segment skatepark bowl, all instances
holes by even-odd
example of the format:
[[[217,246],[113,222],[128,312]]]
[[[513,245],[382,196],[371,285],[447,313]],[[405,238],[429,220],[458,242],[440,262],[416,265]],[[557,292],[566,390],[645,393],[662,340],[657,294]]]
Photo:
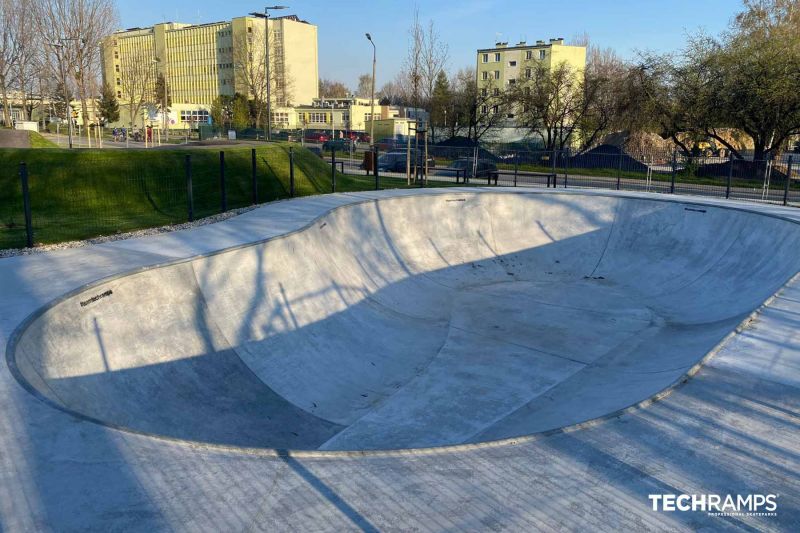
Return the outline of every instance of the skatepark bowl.
[[[609,415],[650,398],[676,383],[796,273],[800,258],[800,233],[793,222],[732,208],[693,205],[689,202],[576,194],[510,194],[499,192],[454,192],[363,201],[329,211],[305,228],[274,239],[101,281],[58,300],[28,319],[17,335],[8,359],[19,380],[42,399],[73,414],[120,429],[214,445],[280,450],[384,450],[434,447],[496,441],[565,427]]]

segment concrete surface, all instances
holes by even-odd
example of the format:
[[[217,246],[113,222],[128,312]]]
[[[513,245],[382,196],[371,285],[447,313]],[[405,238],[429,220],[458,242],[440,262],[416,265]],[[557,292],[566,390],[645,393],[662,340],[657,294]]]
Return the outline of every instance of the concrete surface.
[[[797,271],[797,233],[793,210],[728,203],[625,194],[480,193],[474,190],[342,194],[278,203],[221,223],[175,234],[0,261],[0,331],[6,340],[16,330],[18,368],[47,404],[19,386],[6,369],[0,373],[0,524],[4,529],[339,530],[586,530],[697,529],[794,530],[800,518],[800,494],[798,292],[794,280],[738,334],[725,336]],[[478,445],[429,452],[332,455],[244,453],[217,445],[333,449],[387,448],[476,442],[539,431],[600,416],[651,396],[680,377],[725,338],[695,377],[660,401],[586,428],[495,446]],[[780,493],[778,517],[724,517],[651,511],[647,495],[655,492]],[[280,239],[120,277],[124,273],[306,228]],[[182,443],[119,430],[87,421],[86,416],[135,430],[211,444]],[[64,298],[19,327],[24,318],[64,294]],[[71,416],[51,404],[65,406],[85,416]],[[110,288],[113,295],[80,305]]]

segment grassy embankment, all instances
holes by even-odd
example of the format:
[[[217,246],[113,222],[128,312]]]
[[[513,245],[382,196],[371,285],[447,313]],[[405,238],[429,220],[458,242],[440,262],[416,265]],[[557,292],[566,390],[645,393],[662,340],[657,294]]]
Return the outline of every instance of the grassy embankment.
[[[24,215],[19,173],[20,162],[25,162],[28,169],[35,243],[54,243],[184,222],[189,218],[185,156],[191,155],[194,208],[195,219],[221,212],[219,148],[183,150],[71,150],[47,149],[0,149],[0,248],[22,247],[25,243]],[[258,202],[263,203],[289,197],[289,143],[276,143],[257,147],[257,180]],[[227,207],[231,209],[252,205],[251,147],[225,148]],[[331,167],[315,155],[295,145],[295,188],[297,197],[331,192]],[[372,176],[349,176],[337,173],[337,192],[368,190],[375,188]],[[404,187],[405,180],[381,178],[381,188]],[[37,146],[49,142],[36,139]]]

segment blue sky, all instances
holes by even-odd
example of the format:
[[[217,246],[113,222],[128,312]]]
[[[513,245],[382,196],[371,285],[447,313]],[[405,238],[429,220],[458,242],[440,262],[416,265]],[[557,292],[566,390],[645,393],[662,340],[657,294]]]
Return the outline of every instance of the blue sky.
[[[449,71],[475,64],[475,50],[493,45],[496,39],[513,42],[562,37],[566,39],[586,31],[594,43],[604,47],[613,47],[622,57],[633,58],[637,50],[675,50],[681,47],[687,34],[701,28],[712,35],[721,32],[741,6],[739,0],[574,0],[569,2],[520,0],[441,0],[437,1],[365,0],[358,2],[346,0],[281,0],[282,5],[291,6],[283,14],[295,14],[318,26],[320,76],[341,81],[354,88],[359,74],[370,71],[372,50],[363,33],[371,32],[378,48],[377,86],[392,79],[401,66],[408,45],[408,29],[416,6],[423,24],[432,19],[450,50]],[[229,19],[262,9],[264,5],[242,0],[196,0],[192,2],[161,0],[121,0],[119,7],[122,27],[145,26],[167,20],[195,23]]]

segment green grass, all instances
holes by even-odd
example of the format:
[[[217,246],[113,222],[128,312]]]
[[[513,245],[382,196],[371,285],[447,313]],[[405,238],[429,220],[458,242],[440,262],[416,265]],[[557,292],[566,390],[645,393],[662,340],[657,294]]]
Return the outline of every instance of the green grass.
[[[191,155],[194,210],[195,219],[221,212],[219,166],[219,149],[131,150],[0,149],[0,249],[25,246],[24,215],[19,173],[20,163],[25,161],[28,171],[35,244],[53,243],[119,233],[144,228],[184,222],[188,220],[188,203],[185,157]],[[289,143],[275,143],[257,147],[257,186],[259,203],[289,197]],[[252,204],[251,147],[225,148],[227,208],[232,209]],[[296,196],[304,196],[331,192],[331,167],[310,151],[294,145]],[[337,173],[337,191],[357,191],[374,189],[374,179],[370,176],[348,176]],[[405,180],[382,180],[382,186],[404,186]]]
[[[194,219],[221,213],[221,199],[219,146],[199,149],[120,150],[72,150],[53,148],[23,149],[0,149],[0,249],[23,247],[26,241],[19,163],[25,162],[28,174],[35,244],[56,243],[184,222],[188,220],[186,156],[190,154],[193,195]],[[330,165],[308,150],[288,143],[274,143],[256,148],[258,202],[263,203],[289,197],[289,148],[294,150],[295,196],[306,196],[332,192]],[[225,147],[225,165],[227,209],[252,205],[251,147]],[[336,192],[373,191],[375,184],[373,175],[346,175],[336,172]],[[408,188],[405,179],[381,177],[380,188]],[[430,181],[428,186],[451,186],[456,184]]]
[[[56,144],[50,141],[37,132],[29,131],[29,137],[30,147],[34,149],[49,148],[57,148]]]

